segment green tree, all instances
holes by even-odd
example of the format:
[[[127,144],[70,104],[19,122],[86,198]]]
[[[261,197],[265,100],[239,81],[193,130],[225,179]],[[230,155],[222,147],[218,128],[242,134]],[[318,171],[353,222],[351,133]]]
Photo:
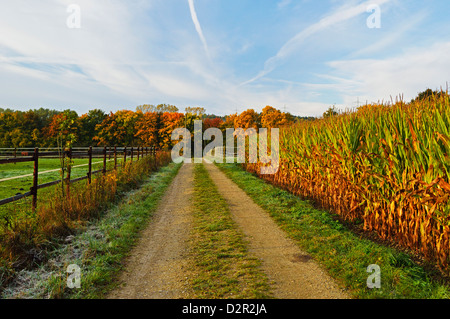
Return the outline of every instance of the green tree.
[[[80,126],[79,142],[77,144],[80,146],[96,146],[97,142],[93,139],[96,135],[96,126],[102,123],[107,116],[105,112],[99,109],[94,109],[85,114],[84,114],[79,118]]]
[[[43,142],[41,131],[47,123],[41,120],[40,115],[36,110],[30,110],[25,112],[21,111],[13,111],[8,109],[4,112],[0,112],[0,147],[31,147],[40,146]]]
[[[335,106],[331,106],[333,107],[330,107],[327,111],[323,113],[323,117],[325,118],[335,116],[339,114],[338,111]]]
[[[421,101],[428,100],[434,97],[437,98],[446,98],[450,101],[450,97],[448,93],[443,91],[434,90],[436,91],[434,91],[429,88],[428,89],[424,91],[419,93],[415,99],[411,100],[411,102],[417,101]]]

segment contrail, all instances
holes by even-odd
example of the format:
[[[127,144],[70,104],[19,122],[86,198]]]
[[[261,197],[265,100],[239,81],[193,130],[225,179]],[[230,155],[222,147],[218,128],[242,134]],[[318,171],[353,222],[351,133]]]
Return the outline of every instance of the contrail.
[[[189,5],[190,9],[191,17],[194,24],[196,30],[202,42],[206,53],[208,57],[209,59],[210,57],[208,46],[205,38],[203,34],[201,26],[196,13],[194,4],[194,0],[188,0]]]
[[[326,16],[316,23],[308,27],[293,37],[280,48],[276,55],[267,59],[264,65],[264,69],[259,72],[255,77],[240,84],[242,86],[258,80],[271,72],[278,66],[281,61],[285,59],[298,49],[299,45],[305,41],[309,37],[329,27],[352,18],[366,12],[368,5],[373,4],[381,5],[392,0],[370,0],[356,6],[345,8]]]

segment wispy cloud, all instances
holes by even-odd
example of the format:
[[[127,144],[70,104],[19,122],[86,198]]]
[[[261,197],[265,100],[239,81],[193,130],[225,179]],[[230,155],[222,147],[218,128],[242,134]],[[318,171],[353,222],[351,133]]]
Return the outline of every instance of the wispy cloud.
[[[434,89],[450,80],[444,72],[450,69],[447,56],[450,51],[450,29],[445,16],[450,4],[443,2],[439,7],[414,0],[404,4],[397,0],[297,1],[284,0],[268,1],[211,1],[200,11],[200,1],[190,0],[180,7],[178,1],[144,0],[133,1],[111,0],[76,0],[81,8],[81,29],[69,29],[66,24],[68,0],[43,0],[35,3],[28,0],[0,1],[0,106],[25,109],[31,107],[72,108],[83,113],[95,107],[113,111],[124,108],[133,109],[140,104],[172,103],[182,109],[187,106],[203,106],[211,113],[222,115],[251,108],[259,111],[267,104],[300,115],[320,115],[332,104],[351,103],[357,99],[381,99],[401,93],[410,96],[429,86]],[[382,5],[382,29],[366,29],[367,6],[373,3]],[[251,77],[252,85],[240,85]]]
[[[43,1],[38,4],[32,4],[22,0],[8,4],[8,10],[2,9],[0,13],[0,28],[6,32],[0,39],[0,48],[7,48],[1,56],[0,68],[1,68],[0,82],[4,89],[8,78],[14,78],[21,73],[23,86],[27,88],[27,99],[32,100],[31,92],[37,92],[36,88],[40,88],[40,96],[49,103],[68,104],[64,99],[77,94],[80,100],[98,94],[95,100],[99,101],[106,92],[113,94],[120,92],[129,96],[140,91],[136,89],[135,71],[132,67],[123,66],[127,61],[137,60],[136,39],[127,24],[132,15],[128,7],[112,0],[106,8],[103,0],[95,3],[83,0],[79,1],[82,11],[82,28],[78,30],[67,28],[67,1]],[[20,104],[18,97],[5,90],[2,94],[3,98],[2,103]],[[43,103],[36,99],[36,93],[34,103]],[[90,89],[94,94],[87,93]],[[117,66],[118,61],[123,65]],[[68,89],[73,92],[67,94]],[[73,99],[74,104],[79,103]],[[78,92],[85,92],[85,95]]]
[[[210,55],[207,43],[202,30],[200,23],[198,19],[197,14],[195,9],[194,0],[188,0],[191,16],[193,22],[196,30],[203,45],[205,52],[208,57],[208,59],[210,59]]]
[[[450,42],[437,42],[429,47],[418,47],[405,49],[403,53],[396,56],[384,59],[366,59],[333,61],[328,64],[334,69],[330,72],[343,78],[335,77],[335,83],[342,85],[351,85],[340,91],[344,101],[350,101],[355,99],[357,95],[369,100],[369,102],[375,102],[380,100],[389,101],[391,96],[394,98],[400,95],[404,95],[405,99],[409,100],[428,87],[434,90],[446,85],[446,83],[450,83],[450,76],[441,70],[450,70],[450,62],[447,57],[450,50]]]
[[[308,38],[317,33],[336,24],[346,21],[359,15],[366,12],[369,5],[375,4],[380,5],[391,0],[371,0],[355,6],[345,6],[326,16],[316,23],[315,23],[298,33],[283,45],[279,50],[276,55],[267,59],[264,65],[264,69],[251,79],[242,83],[241,85],[245,85],[255,81],[263,77],[273,71],[281,62],[287,58],[294,52],[298,50],[300,45]]]
[[[292,1],[293,0],[280,0],[277,5],[278,9],[281,9],[289,5]]]
[[[379,52],[396,43],[397,42],[401,42],[401,38],[406,35],[415,27],[421,24],[429,14],[425,9],[424,10],[413,15],[408,18],[408,20],[401,24],[397,27],[389,32],[389,33],[384,35],[381,40],[376,42],[357,51],[352,53],[349,57],[351,58],[358,57],[364,55],[372,55],[377,52]]]

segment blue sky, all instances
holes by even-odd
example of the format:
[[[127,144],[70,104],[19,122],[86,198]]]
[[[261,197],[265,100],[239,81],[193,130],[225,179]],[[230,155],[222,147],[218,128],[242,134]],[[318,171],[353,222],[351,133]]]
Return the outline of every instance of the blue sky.
[[[401,95],[408,101],[426,88],[445,89],[450,77],[450,24],[448,20],[450,0],[409,1],[393,0],[323,0],[103,0],[18,0],[12,1],[0,0],[0,106],[23,110],[44,107],[61,110],[70,108],[81,114],[97,107],[107,112],[122,109],[134,110],[137,105],[167,103],[176,105],[183,111],[186,106],[202,106],[210,113],[225,115],[250,108],[261,111],[267,104],[300,116],[320,116],[331,104],[343,109],[356,107],[358,102],[390,101]],[[70,4],[76,4],[80,10],[80,28],[69,28],[67,22],[75,16],[67,10]],[[380,10],[380,28],[369,28],[367,21],[377,12],[367,9],[375,4]]]

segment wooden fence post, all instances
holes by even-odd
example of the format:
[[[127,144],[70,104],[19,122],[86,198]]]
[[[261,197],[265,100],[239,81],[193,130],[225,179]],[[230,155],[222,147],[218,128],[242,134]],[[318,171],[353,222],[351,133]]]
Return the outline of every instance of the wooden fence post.
[[[88,155],[89,159],[88,166],[88,184],[91,184],[92,180],[92,146],[90,146],[88,150]]]
[[[132,146],[131,149],[131,163],[133,160],[134,150]]]
[[[137,159],[139,162],[140,156],[140,147],[138,147],[137,150]]]
[[[117,168],[117,146],[114,146],[114,170],[118,169]]]
[[[67,167],[66,184],[66,190],[67,196],[69,199],[70,195],[70,180],[71,176],[72,156],[72,149],[71,146],[68,150],[68,163]]]
[[[127,148],[125,145],[124,150],[124,165],[126,163],[127,155]]]
[[[38,177],[38,164],[39,152],[39,148],[35,148],[33,158],[34,156],[34,162],[33,181],[33,185],[31,190],[32,194],[32,207],[33,211],[35,211],[37,206],[37,197]]]
[[[102,172],[105,176],[106,172],[106,163],[107,157],[106,159],[107,153],[107,147],[105,146],[103,150],[103,168]]]

